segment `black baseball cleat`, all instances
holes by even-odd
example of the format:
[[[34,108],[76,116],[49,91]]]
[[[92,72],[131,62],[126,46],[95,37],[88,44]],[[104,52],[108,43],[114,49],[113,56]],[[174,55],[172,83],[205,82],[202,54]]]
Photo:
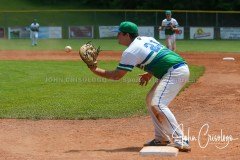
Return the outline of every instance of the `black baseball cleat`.
[[[143,145],[144,146],[166,146],[171,143],[169,142],[171,141],[162,141],[162,142],[158,140],[153,139],[153,140],[148,142]]]

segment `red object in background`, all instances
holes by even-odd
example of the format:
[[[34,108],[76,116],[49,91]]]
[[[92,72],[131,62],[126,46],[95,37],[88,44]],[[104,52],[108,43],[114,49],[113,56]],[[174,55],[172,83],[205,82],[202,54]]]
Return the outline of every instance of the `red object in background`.
[[[177,34],[182,34],[182,30],[179,30],[179,29],[174,32]]]

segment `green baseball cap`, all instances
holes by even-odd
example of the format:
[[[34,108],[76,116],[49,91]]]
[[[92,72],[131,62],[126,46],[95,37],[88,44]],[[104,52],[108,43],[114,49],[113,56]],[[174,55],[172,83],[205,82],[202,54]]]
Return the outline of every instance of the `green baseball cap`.
[[[128,21],[124,21],[126,22],[122,22],[119,27],[117,31],[118,32],[129,33],[134,34],[138,34],[138,28],[136,24],[132,22]]]
[[[166,14],[171,14],[171,11],[170,10],[166,10],[165,13]]]

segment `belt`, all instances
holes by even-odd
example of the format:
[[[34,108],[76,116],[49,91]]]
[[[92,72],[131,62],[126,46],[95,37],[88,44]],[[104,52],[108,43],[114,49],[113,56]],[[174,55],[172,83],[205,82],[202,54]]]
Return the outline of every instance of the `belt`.
[[[188,63],[184,62],[181,62],[179,63],[174,65],[173,68],[174,69],[176,69]]]

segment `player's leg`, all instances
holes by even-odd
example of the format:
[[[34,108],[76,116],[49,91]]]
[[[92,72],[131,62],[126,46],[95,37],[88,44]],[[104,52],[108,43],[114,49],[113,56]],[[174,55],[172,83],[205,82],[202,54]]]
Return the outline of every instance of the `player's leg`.
[[[31,44],[34,45],[34,33],[32,31],[30,34],[31,42]]]
[[[36,43],[36,32],[32,33],[34,34],[33,37],[33,45],[37,44]]]
[[[159,120],[158,120],[156,115],[155,114],[153,109],[152,108],[152,103],[151,105],[153,97],[153,96],[156,89],[160,82],[160,80],[156,82],[151,89],[147,95],[146,100],[147,108],[150,115],[151,116],[155,131],[155,136],[154,140],[149,142],[143,145],[154,145],[156,143],[160,142],[160,145],[167,145],[167,141],[168,143],[170,140],[170,138],[165,133],[164,129],[162,127],[161,123],[159,123]]]
[[[37,45],[38,36],[38,32],[35,32],[35,43],[33,44]]]
[[[174,33],[172,36],[172,51],[176,51],[176,35]]]
[[[171,101],[175,98],[178,93],[188,80],[189,78],[189,70],[187,64],[176,69],[170,69],[168,73],[161,79],[161,81],[158,86],[157,86],[153,96],[152,105],[153,111],[159,122],[164,130],[168,136],[173,137],[174,143],[175,144],[181,144],[177,142],[182,142],[184,137],[183,138],[183,133],[175,117],[168,107]],[[186,150],[187,151],[191,150],[189,149],[191,148],[187,145],[189,144],[183,144],[185,145],[182,151]],[[182,145],[178,147],[183,147]]]
[[[170,35],[166,35],[166,45],[168,49],[172,50],[171,36]]]
[[[153,111],[154,115],[157,119],[162,129],[168,136],[172,137],[172,135],[176,129],[176,136],[182,136],[182,131],[177,129],[178,124],[173,113],[169,110],[168,105],[175,97],[179,91],[180,90],[180,86],[176,86],[176,88],[175,89],[171,87],[170,86],[169,82],[171,78],[170,75],[171,74],[166,74],[162,79],[156,88],[156,89],[153,96],[151,106],[151,110]]]

